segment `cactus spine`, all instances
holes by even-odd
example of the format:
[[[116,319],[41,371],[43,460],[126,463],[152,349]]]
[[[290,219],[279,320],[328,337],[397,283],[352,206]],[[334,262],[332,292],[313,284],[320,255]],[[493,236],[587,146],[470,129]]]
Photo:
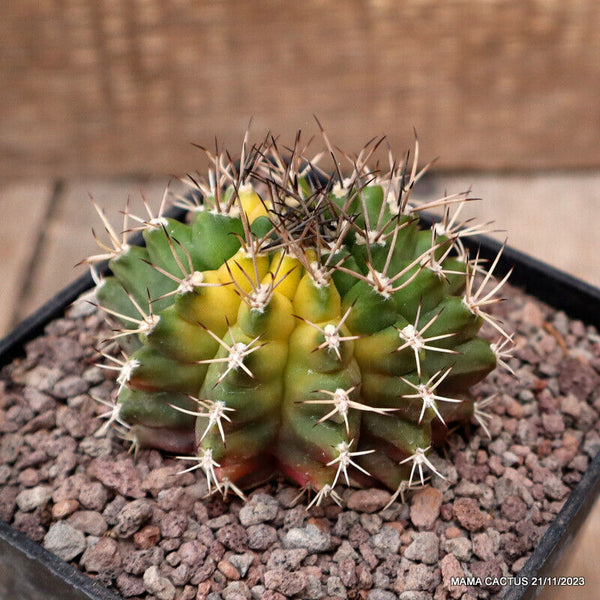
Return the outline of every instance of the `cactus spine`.
[[[357,156],[347,158],[352,172],[345,178],[325,136],[337,173],[330,177],[295,144],[287,161],[283,159],[273,138],[249,149],[245,140],[238,167],[224,153],[208,154],[213,164],[207,177],[189,179],[202,201],[180,199],[190,209],[190,223],[180,223],[162,215],[138,219],[146,247],[134,247],[120,240],[104,219],[113,246],[87,262],[108,258],[112,275],[99,281],[96,291],[98,305],[118,327],[114,340],[120,344],[125,358],[107,356],[118,375],[119,390],[115,406],[106,416],[138,447],[153,447],[175,453],[205,472],[210,489],[239,492],[280,472],[302,486],[318,491],[314,503],[329,495],[339,502],[336,485],[383,485],[398,492],[425,479],[424,466],[439,474],[427,456],[430,447],[443,443],[451,426],[474,418],[485,428],[488,416],[483,409],[487,401],[476,401],[468,390],[504,360],[510,339],[496,319],[485,312],[506,279],[497,282],[491,278],[497,259],[486,274],[479,256],[471,260],[461,240],[480,229],[463,226],[458,217],[465,195],[449,196],[426,204],[413,201],[409,195],[424,171],[417,171],[418,147],[412,166],[391,161],[386,172],[366,166],[381,140],[368,144]],[[444,218],[431,229],[421,228],[420,211],[443,206]],[[500,336],[492,345],[478,334],[484,322]]]

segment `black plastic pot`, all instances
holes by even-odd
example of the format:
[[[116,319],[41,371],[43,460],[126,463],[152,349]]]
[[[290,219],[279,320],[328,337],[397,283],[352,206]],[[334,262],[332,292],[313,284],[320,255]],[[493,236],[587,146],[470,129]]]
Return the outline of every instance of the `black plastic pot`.
[[[17,598],[25,600],[85,600],[118,600],[118,596],[102,587],[80,572],[0,521],[0,598]],[[536,597],[543,588],[536,580],[550,574],[568,547],[591,508],[600,490],[600,452],[591,463],[580,481],[512,585],[508,585],[504,591],[506,600],[527,600]],[[600,290],[507,246],[504,251],[496,269],[496,275],[503,275],[512,267],[511,283],[555,308],[600,329]],[[93,285],[91,277],[86,274],[75,281],[22,323],[10,334],[0,341],[0,367],[22,353],[26,342],[36,337],[51,320],[58,318],[77,297]],[[480,248],[480,257],[490,259],[495,257],[500,247],[499,243],[484,237],[468,238],[468,246]]]

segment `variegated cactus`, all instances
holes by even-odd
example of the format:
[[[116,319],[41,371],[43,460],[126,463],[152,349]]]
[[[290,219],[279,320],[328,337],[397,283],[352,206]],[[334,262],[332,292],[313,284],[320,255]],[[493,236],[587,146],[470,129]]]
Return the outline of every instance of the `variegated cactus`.
[[[432,446],[444,443],[450,426],[474,419],[485,427],[484,401],[477,402],[468,390],[501,362],[510,339],[495,318],[485,312],[503,283],[492,279],[495,261],[486,274],[482,259],[469,257],[461,239],[479,231],[458,221],[465,194],[421,204],[411,199],[411,190],[424,171],[395,160],[384,170],[367,166],[379,143],[374,140],[348,161],[349,173],[346,178],[325,134],[327,151],[309,161],[297,140],[285,161],[273,137],[250,149],[245,141],[237,167],[224,152],[209,155],[212,165],[207,177],[188,177],[201,201],[183,200],[192,218],[185,224],[163,216],[164,201],[158,215],[137,219],[146,247],[130,246],[114,232],[99,209],[113,244],[88,263],[108,258],[112,275],[97,282],[96,300],[111,321],[120,323],[114,337],[122,348],[123,359],[107,353],[108,367],[118,371],[119,394],[106,422],[125,429],[136,447],[153,447],[174,453],[205,472],[210,489],[242,491],[279,473],[318,492],[313,503],[328,495],[339,502],[336,485],[382,485],[398,492],[424,478],[424,467],[438,473],[426,455]],[[421,228],[420,211],[438,207],[443,208],[444,216],[433,228]],[[496,331],[500,341],[491,344],[478,335],[484,322]],[[324,155],[334,157],[333,177],[317,165]]]

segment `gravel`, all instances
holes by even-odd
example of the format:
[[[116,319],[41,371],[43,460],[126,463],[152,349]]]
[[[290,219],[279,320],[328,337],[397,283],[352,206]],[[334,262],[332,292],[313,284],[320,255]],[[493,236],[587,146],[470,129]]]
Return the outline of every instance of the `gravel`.
[[[372,489],[370,490],[356,490],[349,495],[347,501],[347,508],[356,511],[364,513],[372,513],[381,509],[387,505],[392,495],[387,490]]]
[[[400,546],[400,534],[398,530],[393,527],[389,526],[383,528],[380,533],[373,535],[370,539],[370,545],[375,555],[381,558],[385,558],[388,554],[395,554],[398,550]]]
[[[415,493],[412,499],[410,510],[410,518],[414,526],[418,529],[424,529],[428,530],[433,528],[439,516],[443,497],[441,490],[431,487],[427,487]]]
[[[256,494],[251,498],[249,502],[242,507],[238,516],[240,523],[245,527],[255,525],[274,520],[277,514],[279,505],[277,499],[265,494]]]
[[[310,553],[318,553],[323,552],[329,549],[331,545],[330,535],[320,530],[316,525],[310,524],[304,528],[293,528],[288,531],[283,539],[283,544],[284,548],[304,548]]]
[[[145,588],[149,593],[155,595],[160,600],[174,600],[176,593],[176,589],[172,582],[167,578],[162,576],[158,566],[153,565],[144,571],[143,582]]]
[[[179,462],[156,451],[140,451],[133,457],[118,436],[94,437],[100,423],[96,417],[107,409],[92,398],[110,398],[116,387],[110,373],[95,366],[95,340],[106,331],[95,310],[77,305],[63,318],[51,322],[44,334],[28,344],[27,355],[0,371],[0,518],[126,598],[177,600],[247,600],[251,599],[362,600],[474,600],[499,596],[499,587],[455,585],[453,577],[517,575],[600,446],[600,336],[593,330],[509,287],[507,301],[494,307],[498,315],[515,334],[516,350],[509,362],[517,377],[499,369],[473,390],[479,398],[500,392],[490,411],[489,438],[475,426],[469,436],[453,435],[446,450],[450,463],[430,454],[432,461],[447,479],[434,478],[429,486],[406,493],[406,505],[396,501],[386,508],[391,496],[386,490],[342,490],[343,509],[328,501],[308,511],[293,502],[299,491],[283,481],[273,481],[247,493],[250,500],[206,498],[206,483],[199,472],[182,474]]]
[[[102,537],[94,544],[88,547],[85,552],[80,561],[87,571],[91,573],[105,573],[118,574],[122,561],[119,546],[116,540],[106,537]]]
[[[404,553],[405,558],[415,561],[430,565],[437,563],[439,556],[439,537],[434,533],[432,532],[416,533],[411,544],[406,549]]]
[[[19,509],[24,512],[29,512],[37,508],[44,506],[50,499],[52,495],[52,489],[48,486],[37,486],[30,489],[26,489],[20,492],[16,497],[16,502]]]
[[[64,560],[68,562],[85,551],[87,545],[85,535],[67,522],[63,521],[59,521],[51,525],[43,541],[43,546]]]
[[[152,516],[153,512],[151,503],[145,499],[139,499],[125,504],[116,517],[116,524],[114,530],[118,537],[127,538],[131,536],[139,530],[141,526],[149,520]],[[153,529],[152,534],[155,533]]]

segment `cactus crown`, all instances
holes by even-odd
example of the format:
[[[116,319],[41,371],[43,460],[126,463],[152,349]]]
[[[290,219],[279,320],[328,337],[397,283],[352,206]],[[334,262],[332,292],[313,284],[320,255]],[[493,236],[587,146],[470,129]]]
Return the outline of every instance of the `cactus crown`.
[[[372,140],[356,156],[346,156],[351,173],[345,177],[327,136],[323,133],[327,151],[309,160],[298,136],[292,148],[281,152],[274,137],[250,148],[245,139],[239,163],[232,162],[226,152],[207,153],[212,164],[207,177],[188,176],[194,194],[176,201],[190,210],[191,221],[183,223],[164,217],[165,198],[157,216],[135,217],[125,210],[125,227],[132,218],[143,232],[145,247],[130,246],[114,232],[99,209],[112,243],[99,255],[86,260],[91,264],[108,257],[112,275],[97,282],[97,304],[117,326],[113,341],[121,346],[123,358],[106,355],[120,385],[114,407],[104,416],[138,447],[156,447],[174,453],[206,473],[209,490],[241,492],[279,472],[300,484],[318,491],[313,503],[327,496],[339,502],[336,485],[383,485],[398,493],[425,480],[424,467],[440,474],[426,454],[432,446],[443,443],[451,426],[475,418],[485,429],[487,400],[477,402],[468,390],[500,363],[505,365],[510,338],[496,318],[485,312],[504,282],[491,279],[497,259],[486,274],[479,256],[470,259],[462,239],[481,230],[459,220],[465,193],[425,203],[413,201],[411,191],[426,169],[418,170],[418,143],[413,161],[397,162],[390,156],[387,169],[367,167],[382,140]],[[421,229],[420,212],[442,206],[445,216],[430,229]],[[492,344],[478,335],[486,322],[500,338]],[[318,163],[328,154],[333,158],[335,172],[331,177]]]

